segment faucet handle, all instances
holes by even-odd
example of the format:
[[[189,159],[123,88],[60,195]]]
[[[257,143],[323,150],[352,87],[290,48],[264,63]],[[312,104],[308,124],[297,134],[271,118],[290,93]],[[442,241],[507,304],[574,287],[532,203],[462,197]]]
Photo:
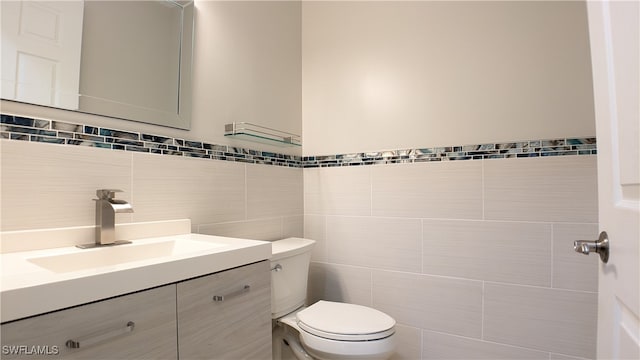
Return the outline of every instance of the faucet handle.
[[[118,192],[123,192],[122,190],[116,189],[100,189],[96,190],[96,196],[97,196],[99,200],[110,200],[115,198],[115,193]]]

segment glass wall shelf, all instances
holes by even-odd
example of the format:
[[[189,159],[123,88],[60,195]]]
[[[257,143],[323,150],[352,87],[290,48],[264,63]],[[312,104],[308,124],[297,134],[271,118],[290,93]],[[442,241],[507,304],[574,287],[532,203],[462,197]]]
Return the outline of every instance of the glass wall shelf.
[[[226,124],[224,136],[228,136],[250,141],[258,142],[268,144],[282,146],[301,146],[301,139],[300,135],[290,133],[262,126],[246,122],[235,122],[230,124]]]

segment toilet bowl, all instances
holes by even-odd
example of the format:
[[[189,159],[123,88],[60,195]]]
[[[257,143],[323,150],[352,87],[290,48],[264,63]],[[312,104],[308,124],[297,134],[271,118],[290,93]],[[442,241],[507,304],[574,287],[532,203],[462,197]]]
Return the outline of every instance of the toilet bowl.
[[[313,357],[319,359],[388,359],[395,347],[395,321],[389,316],[377,310],[363,306],[351,304],[326,301],[320,301],[293,314],[284,317],[279,321],[298,331],[299,337],[305,350]]]
[[[274,335],[274,359],[282,354],[275,347],[288,345],[296,357],[301,360],[316,359],[330,360],[345,359],[389,359],[395,348],[395,320],[383,312],[366,306],[322,300],[305,307],[308,269],[313,240],[297,238],[291,238],[273,242],[271,263],[272,273],[272,315],[276,325],[275,331],[279,331],[281,335]]]

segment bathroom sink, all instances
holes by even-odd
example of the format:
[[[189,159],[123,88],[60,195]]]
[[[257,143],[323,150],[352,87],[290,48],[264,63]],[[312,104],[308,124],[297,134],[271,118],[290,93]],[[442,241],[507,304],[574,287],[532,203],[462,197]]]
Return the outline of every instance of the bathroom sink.
[[[131,244],[88,249],[71,249],[66,253],[28,258],[29,262],[46,269],[58,273],[63,273],[118,265],[133,262],[166,257],[173,257],[197,253],[198,252],[209,251],[215,248],[227,246],[221,243],[182,239],[165,241],[137,244]]]
[[[6,322],[156,287],[222,271],[268,259],[271,255],[271,242],[191,233],[191,221],[183,220],[121,224],[117,228],[121,240],[131,240],[131,244],[85,249],[79,249],[76,245],[85,243],[95,235],[95,226],[8,232],[1,232],[3,252],[0,257],[0,322]]]

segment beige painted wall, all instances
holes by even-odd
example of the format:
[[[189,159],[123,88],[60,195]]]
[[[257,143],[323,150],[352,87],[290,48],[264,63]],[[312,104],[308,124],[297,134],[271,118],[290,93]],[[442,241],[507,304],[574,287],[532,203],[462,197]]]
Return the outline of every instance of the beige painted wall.
[[[193,116],[197,121],[191,130],[203,139],[221,139],[225,123],[236,121],[246,121],[301,135],[301,43],[300,2],[230,1],[197,1],[195,50],[194,59],[195,73],[193,99]],[[300,153],[300,148],[274,148],[281,153]],[[252,143],[224,142],[247,147]],[[259,150],[269,146],[258,145]]]
[[[521,140],[581,136],[595,135],[586,11],[584,2],[490,2],[482,1],[460,2],[337,2],[311,1],[302,4],[303,121],[304,155],[314,155]]]
[[[249,121],[303,134],[304,154],[313,155],[431,146],[594,135],[590,67],[585,8],[581,2],[302,2],[238,2],[196,1],[193,118],[191,131],[187,131],[7,102],[2,102],[3,111],[32,116],[39,116],[217,143],[295,154],[300,154],[300,148],[284,148],[231,140],[223,136],[223,124],[234,121]]]

